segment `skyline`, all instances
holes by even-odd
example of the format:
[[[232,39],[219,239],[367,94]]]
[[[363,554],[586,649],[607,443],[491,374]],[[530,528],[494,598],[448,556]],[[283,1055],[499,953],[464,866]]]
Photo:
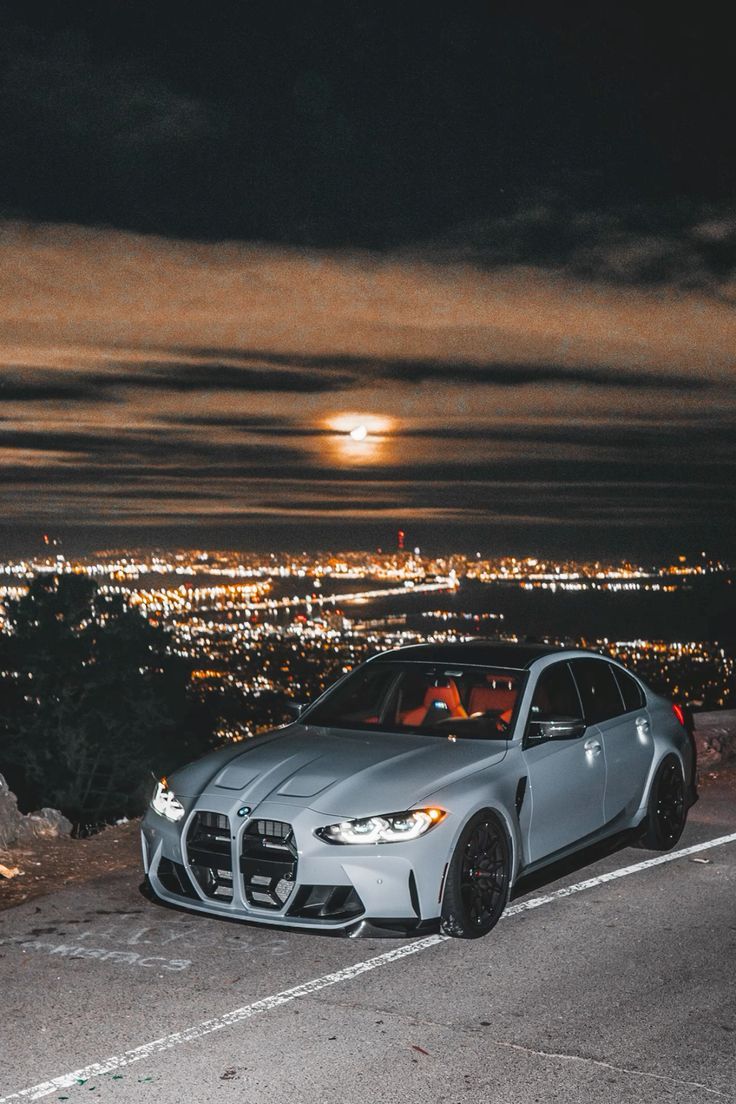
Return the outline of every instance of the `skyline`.
[[[70,576],[87,578],[102,604],[120,601],[151,623],[166,627],[172,652],[192,664],[190,689],[200,702],[216,703],[221,715],[219,738],[240,740],[279,721],[286,697],[319,694],[330,681],[377,651],[421,643],[489,639],[583,646],[625,661],[665,693],[722,708],[734,698],[733,574],[725,564],[707,562],[644,565],[506,558],[442,557],[404,553],[252,554],[179,550],[175,553],[116,552],[61,560],[0,562],[0,640],[13,622],[13,611],[36,587],[61,596]]]
[[[42,531],[58,532],[73,549],[129,544],[296,548],[384,546],[399,526],[420,546],[517,553],[654,556],[701,550],[728,560],[736,542],[736,387],[736,215],[732,188],[736,157],[721,123],[729,100],[732,42],[696,18],[659,20],[599,12],[581,19],[474,9],[421,22],[368,4],[292,11],[287,22],[252,5],[234,6],[213,22],[199,4],[173,19],[168,7],[34,3],[6,9],[0,134],[12,155],[0,195],[0,506],[0,541],[19,552]]]

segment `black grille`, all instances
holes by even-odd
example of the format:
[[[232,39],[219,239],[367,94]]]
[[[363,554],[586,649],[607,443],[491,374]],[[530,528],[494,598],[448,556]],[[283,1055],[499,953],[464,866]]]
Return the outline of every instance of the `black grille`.
[[[202,891],[210,898],[231,899],[233,895],[232,874],[231,839],[229,820],[225,815],[212,812],[197,812],[193,818],[187,834],[187,849],[190,867]]]
[[[250,822],[243,833],[240,867],[243,878],[243,890],[247,902],[255,907],[280,910],[292,894],[296,879],[297,861],[298,856],[291,825],[284,822],[258,819]]]
[[[364,906],[353,886],[301,886],[298,891],[287,915],[302,918],[314,918],[336,920],[350,919],[364,912]]]
[[[285,822],[271,820],[255,819],[250,822],[246,831],[247,835],[257,835],[266,838],[283,841],[292,836],[292,826]]]

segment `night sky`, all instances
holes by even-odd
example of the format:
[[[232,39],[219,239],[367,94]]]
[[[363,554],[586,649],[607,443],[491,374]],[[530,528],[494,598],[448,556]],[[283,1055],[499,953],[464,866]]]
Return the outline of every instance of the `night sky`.
[[[662,556],[679,551],[734,555],[736,456],[736,130],[734,126],[736,39],[703,8],[681,16],[664,7],[644,15],[592,5],[421,4],[352,2],[175,4],[127,1],[23,2],[0,8],[0,332],[0,552],[27,549],[41,531],[59,533],[69,549],[139,543],[278,548],[392,546],[398,524],[426,549]]]

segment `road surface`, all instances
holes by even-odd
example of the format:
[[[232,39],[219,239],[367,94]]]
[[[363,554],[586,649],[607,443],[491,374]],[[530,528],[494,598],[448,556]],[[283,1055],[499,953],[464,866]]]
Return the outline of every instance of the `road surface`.
[[[736,1102],[736,806],[733,787],[712,781],[692,813],[685,835],[667,861],[644,866],[655,855],[626,847],[541,885],[526,885],[492,935],[482,940],[357,940],[271,930],[164,909],[141,896],[138,874],[119,874],[38,899],[0,914],[0,1102],[34,1100],[178,1104],[182,1101],[248,1104],[549,1104]]]

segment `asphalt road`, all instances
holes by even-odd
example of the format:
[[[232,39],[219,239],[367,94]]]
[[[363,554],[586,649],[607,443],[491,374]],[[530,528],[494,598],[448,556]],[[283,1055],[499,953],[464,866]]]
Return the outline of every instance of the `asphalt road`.
[[[161,908],[142,897],[137,875],[117,875],[35,900],[0,915],[0,1104],[10,1100],[141,1102],[171,1104],[183,1101],[249,1104],[461,1104],[710,1102],[736,1101],[736,839],[599,882],[600,877],[656,857],[627,847],[543,885],[527,886],[492,935],[479,941],[346,940],[251,927]],[[677,851],[736,833],[734,789],[712,782],[692,814]]]

